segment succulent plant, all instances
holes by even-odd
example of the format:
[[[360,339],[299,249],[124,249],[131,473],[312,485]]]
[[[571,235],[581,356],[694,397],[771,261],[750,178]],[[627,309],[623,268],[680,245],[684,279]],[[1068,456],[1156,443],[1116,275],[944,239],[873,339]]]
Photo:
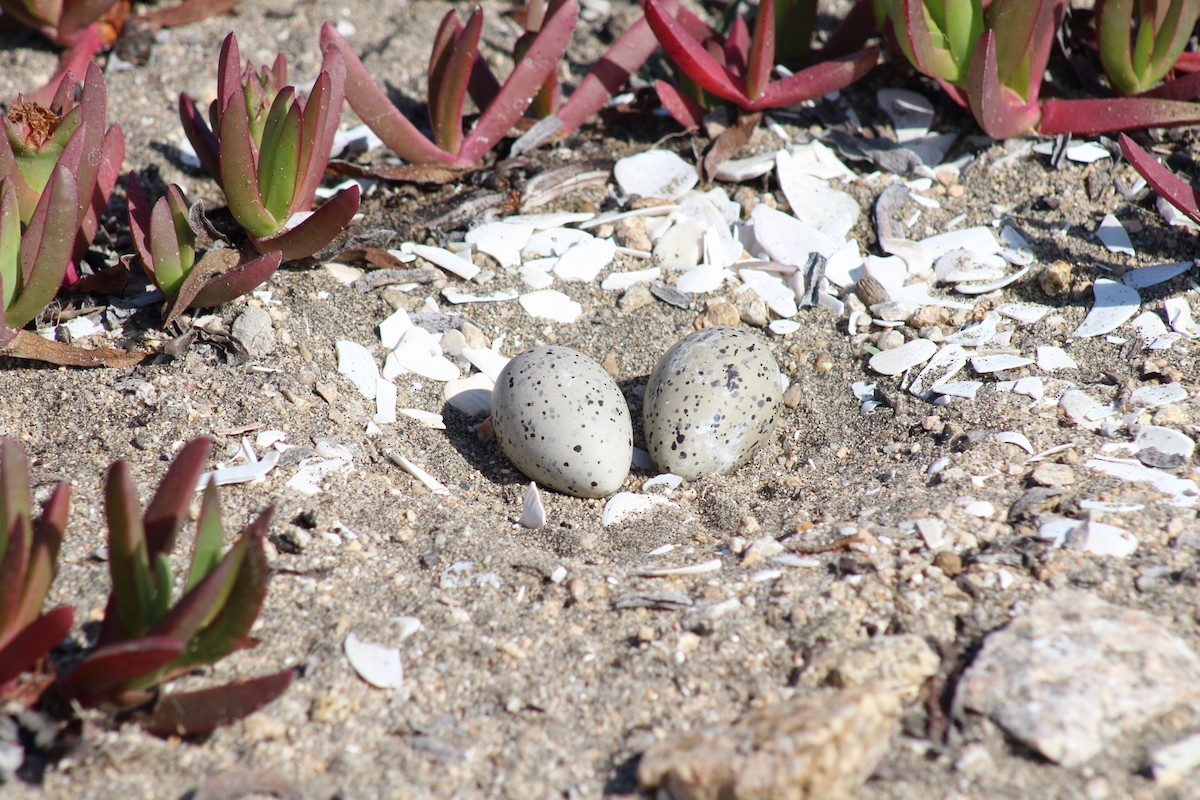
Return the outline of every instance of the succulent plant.
[[[19,329],[38,316],[57,293],[69,265],[77,215],[77,184],[66,164],[59,164],[53,171],[47,188],[42,194],[27,226],[21,226],[18,193],[10,177],[0,178],[0,296],[4,300],[0,310],[0,348]]]
[[[3,437],[0,441],[0,699],[10,694],[18,677],[41,660],[67,636],[73,620],[73,608],[62,606],[45,613],[41,610],[56,571],[56,561],[69,513],[70,487],[66,482],[57,485],[37,518],[33,518],[27,457],[20,443]],[[35,700],[45,686],[45,681],[25,696],[28,701]]]
[[[191,224],[192,211],[181,188],[174,184],[168,185],[166,195],[151,206],[135,173],[130,172],[127,181],[129,218],[134,248],[147,275],[165,296],[164,325],[169,325],[173,318],[189,308],[216,306],[249,292],[267,280],[280,266],[283,254],[277,250],[245,260],[234,247],[211,248],[197,260],[197,235]]]
[[[344,38],[328,21],[321,30],[321,46],[338,50],[345,61],[348,76],[346,98],[355,111],[396,155],[415,165],[436,165],[460,169],[477,166],[519,121],[539,92],[545,92],[546,109],[552,108],[554,91],[551,79],[568,44],[578,16],[576,0],[554,0],[538,14],[526,15],[527,34],[518,45],[521,55],[508,79],[500,86],[477,52],[483,26],[483,10],[476,7],[464,25],[454,10],[447,13],[436,34],[428,69],[428,103],[432,140],[426,136],[394,106]],[[463,131],[464,104],[468,91],[483,113],[468,132]]]
[[[1110,84],[1121,94],[1132,95],[1153,89],[1172,69],[1183,52],[1200,16],[1200,0],[1101,0],[1096,5],[1095,23],[1100,60]]]
[[[776,14],[774,0],[764,0],[760,3],[751,29],[744,17],[735,17],[727,35],[722,36],[702,20],[684,9],[672,16],[662,0],[645,0],[645,16],[667,54],[688,80],[681,89],[659,80],[656,85],[660,100],[676,120],[686,127],[696,127],[709,103],[709,96],[731,103],[742,111],[753,112],[800,103],[846,87],[866,74],[878,61],[878,48],[868,47],[854,53],[819,62],[779,79],[772,79],[776,64]]]
[[[997,139],[1031,132],[1045,134],[1094,134],[1137,128],[1190,124],[1200,121],[1200,104],[1187,102],[1198,94],[1196,81],[1171,81],[1137,96],[1042,100],[1040,96],[1047,64],[1066,9],[1066,0],[994,0],[984,8],[980,0],[877,0],[877,18],[917,69],[937,80],[954,100],[970,110],[984,131]],[[1195,6],[1195,0],[1175,0],[1166,7],[1152,2],[1144,6],[1131,0],[1120,0],[1099,9],[1098,35],[1102,62],[1117,91],[1139,90],[1161,78],[1175,62],[1196,18],[1194,11],[1177,5],[1182,2]]]
[[[1,121],[5,133],[0,138],[0,178],[7,178],[16,192],[22,224],[28,225],[57,165],[63,165],[76,183],[75,218],[69,223],[73,240],[66,283],[72,283],[79,277],[75,266],[86,252],[96,233],[101,215],[115,186],[124,155],[124,137],[119,124],[106,128],[107,96],[102,70],[93,63],[88,65],[82,88],[77,87],[72,76],[62,83],[48,107],[19,97]]]
[[[96,646],[81,664],[59,680],[65,696],[83,705],[118,711],[138,709],[140,722],[153,733],[193,735],[242,717],[274,699],[286,689],[294,676],[290,670],[225,686],[163,696],[159,685],[200,665],[211,664],[237,650],[254,646],[258,642],[248,635],[265,599],[268,569],[263,545],[273,508],[268,508],[244,530],[232,547],[221,556],[223,533],[217,490],[211,483],[204,491],[188,573],[177,595],[168,560],[211,448],[210,439],[195,439],[184,446],[169,467],[144,514],[138,514],[137,494],[127,465],[119,460],[110,467],[106,488],[106,513],[109,531],[109,563],[113,586]]]
[[[346,90],[346,70],[339,50],[326,47],[321,70],[307,101],[298,97],[295,88],[286,84],[286,63],[280,55],[271,67],[258,70],[249,62],[243,71],[236,39],[231,32],[222,44],[218,69],[218,95],[210,107],[207,124],[189,95],[179,96],[182,125],[204,168],[223,187],[230,211],[261,254],[280,250],[285,261],[307,257],[331,242],[347,226],[359,207],[359,187],[344,189],[305,218],[326,169]]]
[[[1200,186],[1177,176],[1129,137],[1123,134],[1118,139],[1124,157],[1145,178],[1150,187],[1164,199],[1195,222],[1200,223]]]

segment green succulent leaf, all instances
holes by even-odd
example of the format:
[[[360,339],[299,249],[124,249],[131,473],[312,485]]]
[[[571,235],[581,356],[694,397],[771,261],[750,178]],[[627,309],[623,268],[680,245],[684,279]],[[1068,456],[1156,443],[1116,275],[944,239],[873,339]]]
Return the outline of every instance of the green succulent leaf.
[[[28,463],[23,450],[17,441],[3,437],[0,441],[0,555],[4,554],[12,543],[12,533],[20,519],[30,517],[30,496],[28,472]],[[0,616],[0,622],[6,617]]]
[[[346,227],[357,212],[361,190],[355,185],[340,191],[300,223],[268,238],[253,240],[258,251],[265,253],[275,250],[281,251],[283,260],[288,261],[304,258],[314,254],[332,242]]]
[[[14,301],[5,308],[5,322],[8,327],[19,328],[40,314],[57,292],[70,261],[78,219],[78,187],[75,179],[65,164],[60,164],[56,169],[22,237],[21,250],[22,285]]]
[[[286,220],[291,214],[293,197],[297,187],[302,145],[302,134],[303,122],[299,103],[294,98],[294,89],[287,87],[276,97],[264,134],[264,145],[259,154],[259,182],[263,203],[268,213],[276,220]]]
[[[477,6],[449,48],[444,69],[437,84],[437,91],[440,97],[435,117],[431,115],[431,124],[435,143],[447,152],[458,153],[463,143],[462,119],[463,115],[463,105],[473,64],[478,54],[478,45],[482,34],[483,10]]]
[[[138,506],[136,491],[127,465],[122,461],[117,461],[110,467],[106,490],[106,515],[108,526],[109,561],[115,609],[126,638],[141,637],[148,629],[153,619],[155,587],[151,583],[151,569],[142,522],[137,512]]]
[[[70,485],[64,482],[57,485],[38,518],[33,524],[33,534],[32,545],[26,569],[21,601],[14,616],[19,621],[33,620],[40,611],[56,573],[57,559],[69,515]]]
[[[294,193],[291,211],[308,210],[312,205],[316,190],[324,176],[338,126],[345,95],[346,77],[346,66],[340,51],[333,47],[327,47],[324,53],[321,71],[305,104],[303,113],[304,129],[301,139],[302,151],[298,173],[301,179],[300,186]]]
[[[143,516],[142,523],[144,527],[148,553],[152,555],[171,553],[177,536],[187,516],[187,511],[195,492],[211,451],[212,440],[205,436],[188,441],[176,454],[162,479]]]
[[[746,95],[752,100],[758,100],[765,91],[769,83],[775,63],[775,0],[761,0],[756,17],[752,36],[746,73]]]
[[[154,206],[150,216],[149,234],[147,242],[151,259],[148,263],[143,257],[143,263],[156,286],[169,298],[174,297],[191,265],[184,262],[184,252],[181,246],[171,208],[166,198],[160,198]]]
[[[221,559],[220,552],[223,541],[223,528],[221,518],[221,509],[216,484],[210,481],[203,495],[188,577],[185,586],[185,591],[190,591],[214,569]]]
[[[1111,84],[1121,94],[1137,94],[1148,90],[1157,84],[1173,66],[1183,51],[1200,15],[1200,2],[1193,0],[1106,0],[1097,4],[1096,15],[1097,39],[1101,63]]]
[[[0,643],[4,642],[23,627],[26,621],[17,620],[17,611],[21,604],[25,572],[30,553],[32,534],[30,522],[26,516],[19,516],[8,532],[9,536],[7,549],[0,555],[0,613]]]
[[[222,112],[219,138],[221,149],[220,155],[221,181],[231,212],[240,225],[250,234],[261,238],[278,232],[282,226],[267,210],[263,204],[257,172],[257,160],[249,128],[249,120],[245,112],[242,89],[237,86],[233,96]]]
[[[20,256],[21,238],[21,222],[17,194],[9,178],[0,179],[0,312],[11,305],[21,286]],[[0,532],[0,550],[4,542]]]
[[[233,589],[236,576],[244,560],[247,544],[243,541],[236,544],[217,565],[181,598],[149,631],[149,635],[169,635],[183,642],[190,642],[199,630],[212,622],[226,605]]]
[[[244,556],[228,595],[229,599],[214,618],[188,642],[186,651],[176,664],[180,667],[201,664],[213,663],[234,651],[249,646],[248,634],[259,614],[266,592],[269,569],[263,544],[274,508],[270,506],[246,528],[235,547],[244,546]]]

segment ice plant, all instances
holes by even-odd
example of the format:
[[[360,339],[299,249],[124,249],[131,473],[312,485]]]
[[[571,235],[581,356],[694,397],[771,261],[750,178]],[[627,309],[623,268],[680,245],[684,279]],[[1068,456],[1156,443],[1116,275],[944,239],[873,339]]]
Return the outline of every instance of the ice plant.
[[[258,71],[248,62],[243,72],[236,38],[231,32],[222,43],[218,72],[218,95],[210,107],[208,124],[188,94],[180,95],[180,113],[184,129],[206,171],[223,187],[231,213],[261,253],[280,250],[285,261],[307,257],[330,243],[347,226],[359,207],[359,187],[345,188],[306,218],[326,168],[338,124],[346,86],[346,71],[340,52],[327,47],[321,69],[307,100],[298,97],[295,88],[286,84],[286,64],[280,55],[271,67]]]
[[[250,259],[243,259],[236,249],[225,247],[211,249],[197,260],[197,235],[191,224],[192,211],[180,187],[174,184],[168,185],[166,195],[151,206],[135,173],[130,173],[127,180],[129,218],[134,248],[146,274],[165,296],[164,325],[169,325],[173,318],[189,308],[216,306],[249,292],[267,280],[281,264],[282,254],[278,250]]]
[[[866,74],[878,60],[878,48],[871,47],[814,64],[782,78],[774,78],[776,63],[776,16],[774,0],[761,0],[751,29],[744,16],[735,18],[727,35],[722,36],[700,19],[681,8],[674,17],[661,0],[646,0],[644,8],[647,21],[673,63],[702,93],[731,103],[742,112],[756,112],[800,103],[846,87]],[[708,101],[704,94],[690,94],[660,80],[656,86],[661,101],[676,120],[686,127],[698,125]]]
[[[22,225],[17,190],[11,177],[0,178],[0,299],[0,354],[17,335],[17,331],[40,314],[57,293],[68,267],[75,238],[77,213],[77,182],[65,163],[54,168],[26,227]]]
[[[109,558],[112,589],[96,646],[82,663],[59,680],[64,695],[84,705],[116,711],[142,709],[141,723],[156,734],[198,734],[246,715],[279,696],[293,680],[291,670],[225,686],[163,697],[159,685],[197,666],[211,664],[237,650],[254,646],[258,642],[248,635],[265,598],[268,569],[263,544],[273,509],[269,508],[253,521],[222,557],[223,532],[216,487],[211,484],[204,490],[188,574],[177,593],[168,560],[211,448],[210,439],[196,439],[185,445],[171,464],[144,514],[138,514],[137,494],[127,465],[119,460],[110,467],[106,488]]]
[[[429,114],[432,139],[427,137],[395,107],[371,76],[343,36],[327,21],[321,31],[321,47],[336,49],[346,61],[347,79],[346,98],[355,111],[392,151],[413,165],[435,165],[463,169],[476,166],[516,125],[557,68],[568,43],[579,12],[575,0],[551,0],[533,35],[522,38],[523,54],[502,86],[486,68],[478,51],[483,23],[483,10],[476,7],[464,25],[454,10],[447,13],[437,31],[427,72]],[[482,113],[468,132],[463,131],[464,105],[469,88]],[[552,103],[553,88],[546,99]]]
[[[11,106],[1,122],[5,132],[0,138],[0,176],[9,180],[17,195],[22,223],[28,225],[56,166],[61,164],[72,176],[77,189],[75,218],[71,222],[73,242],[68,284],[77,278],[76,264],[82,259],[96,233],[100,219],[115,185],[124,155],[124,136],[118,124],[106,128],[107,98],[102,70],[93,63],[88,65],[84,82],[79,92],[72,77],[63,83],[47,107],[21,97]]]
[[[985,132],[997,139],[1026,133],[1057,134],[1095,134],[1135,128],[1189,124],[1200,121],[1200,104],[1183,102],[1185,86],[1163,85],[1146,94],[1125,98],[1041,99],[1044,75],[1066,7],[1066,0],[994,0],[984,9],[979,0],[878,0],[877,9],[882,26],[895,38],[903,52],[918,70],[936,79],[957,102],[970,110]],[[1101,45],[1111,76],[1131,86],[1151,79],[1178,44],[1177,32],[1168,30],[1171,20],[1185,23],[1187,14],[1166,15],[1162,26],[1146,28],[1145,36],[1133,21],[1133,4],[1118,0],[1115,5],[1101,10],[1105,32]],[[1118,41],[1117,31],[1126,38],[1134,28],[1137,40]],[[1120,66],[1128,50],[1128,65]]]
[[[44,658],[49,651],[66,637],[73,621],[73,609],[63,605],[43,614],[41,609],[56,571],[56,560],[66,526],[69,510],[70,486],[64,482],[57,485],[37,518],[33,518],[27,457],[20,443],[4,437],[0,442],[0,699],[12,694],[17,677]],[[32,692],[33,701],[44,687],[43,683]]]
[[[1096,31],[1100,60],[1110,84],[1121,94],[1130,95],[1145,92],[1155,87],[1175,65],[1183,51],[1200,15],[1200,0],[1100,0],[1096,7]]]
[[[1123,134],[1118,138],[1123,155],[1157,193],[1195,222],[1200,223],[1200,185],[1192,184],[1177,176],[1127,136]]]

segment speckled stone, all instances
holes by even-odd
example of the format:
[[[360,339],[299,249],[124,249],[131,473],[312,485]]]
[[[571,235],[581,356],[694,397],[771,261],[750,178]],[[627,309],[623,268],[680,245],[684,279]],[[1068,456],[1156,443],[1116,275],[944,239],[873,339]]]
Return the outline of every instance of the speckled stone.
[[[554,346],[531,348],[512,359],[499,375],[492,395],[492,419],[495,435],[506,455],[521,472],[545,488],[579,497],[603,497],[617,490],[628,476],[632,454],[632,428],[627,404],[618,386],[597,362],[572,349]]]
[[[747,462],[772,433],[782,393],[778,365],[763,340],[748,332],[726,326],[702,330],[679,341],[661,358],[649,378],[644,399],[644,426],[647,449],[658,467],[689,480],[730,471]]]

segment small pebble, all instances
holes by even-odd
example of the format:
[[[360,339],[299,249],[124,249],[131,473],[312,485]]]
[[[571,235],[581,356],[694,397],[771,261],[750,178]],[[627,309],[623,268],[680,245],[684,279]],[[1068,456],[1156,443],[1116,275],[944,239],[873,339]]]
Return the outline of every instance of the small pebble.
[[[944,550],[936,553],[933,560],[933,564],[937,567],[949,578],[954,578],[963,572],[963,566],[961,556],[955,552],[948,550]]]
[[[1047,265],[1037,275],[1038,284],[1046,295],[1053,297],[1062,296],[1070,290],[1072,278],[1072,268],[1069,262],[1062,260],[1058,260]]]
[[[1070,485],[1075,483],[1076,477],[1073,469],[1064,464],[1045,462],[1038,465],[1030,475],[1031,480],[1036,484],[1045,487],[1052,487]]]

